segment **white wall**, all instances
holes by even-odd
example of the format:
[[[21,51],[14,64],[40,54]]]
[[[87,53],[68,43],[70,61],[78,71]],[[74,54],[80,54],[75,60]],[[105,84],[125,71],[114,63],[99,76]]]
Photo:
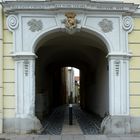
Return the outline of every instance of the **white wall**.
[[[91,75],[95,81],[93,83],[92,81],[89,87],[88,85],[88,91],[87,96],[89,97],[85,100],[88,100],[87,105],[88,105],[88,109],[93,112],[101,116],[102,117],[107,113],[109,112],[109,82],[108,78],[109,79],[108,73],[107,58],[104,56],[106,55],[100,54],[101,55],[97,58],[98,62],[96,66],[96,72],[92,75]]]

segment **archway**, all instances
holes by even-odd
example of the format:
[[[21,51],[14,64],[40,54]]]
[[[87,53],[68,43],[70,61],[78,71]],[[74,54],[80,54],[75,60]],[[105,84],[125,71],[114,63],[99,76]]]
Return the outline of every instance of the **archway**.
[[[130,55],[128,47],[128,35],[133,29],[133,20],[129,13],[133,13],[137,8],[138,5],[126,3],[110,3],[96,2],[96,3],[87,1],[83,2],[77,1],[73,2],[69,1],[61,2],[63,1],[51,2],[45,1],[33,2],[3,2],[4,10],[8,15],[7,21],[8,29],[13,32],[13,51],[12,55],[15,61],[15,98],[16,102],[15,113],[15,117],[9,121],[9,119],[5,118],[4,122],[10,126],[14,126],[12,129],[13,132],[22,132],[22,133],[40,129],[41,126],[39,120],[35,116],[35,67],[34,67],[36,55],[39,51],[44,46],[48,47],[48,44],[51,40],[60,36],[62,37],[62,31],[66,32],[68,26],[66,26],[67,17],[66,14],[69,10],[75,12],[75,21],[76,25],[74,28],[75,32],[79,32],[81,33],[75,33],[72,39],[73,42],[80,42],[75,39],[76,41],[73,40],[77,34],[79,39],[82,43],[78,46],[82,46],[86,48],[90,48],[87,54],[90,52],[98,51],[97,55],[98,54],[103,53],[102,57],[108,55],[104,60],[108,61],[108,65],[106,69],[109,65],[109,112],[110,116],[105,121],[103,129],[105,133],[113,133],[120,132],[124,133],[129,131],[128,127],[130,128],[131,124],[129,118],[129,97],[129,61]],[[88,62],[83,61],[78,61],[81,65],[74,64],[74,63],[66,65],[66,63],[63,63],[63,66],[58,65],[59,68],[66,66],[73,66],[78,67],[82,72],[85,67],[92,68],[88,66]],[[81,51],[79,57],[74,58],[79,60],[80,56],[85,57],[90,63],[92,59],[91,56],[93,55],[82,55]],[[4,131],[10,130],[11,133],[11,127],[6,127]],[[61,42],[57,42],[61,45],[63,41],[61,37]],[[53,64],[52,68],[54,71],[54,67],[58,66]],[[113,4],[112,9],[107,7]],[[87,87],[92,83],[88,82]],[[113,14],[108,14],[111,10]],[[94,47],[94,51],[90,49]],[[87,40],[84,45],[84,40]],[[39,10],[41,12],[35,12]],[[76,52],[74,49],[72,52]],[[98,65],[94,65],[95,68]],[[84,72],[87,74],[88,76],[88,72]],[[14,125],[9,125],[12,123]],[[83,40],[81,38],[83,36]],[[90,42],[88,45],[88,41]],[[57,53],[60,55],[61,53]],[[91,75],[90,71],[89,75]]]
[[[101,39],[95,35],[90,35],[92,34],[82,31],[71,35],[61,32],[56,32],[49,35],[45,37],[38,43],[36,51],[36,55],[37,55],[35,72],[36,80],[36,106],[35,108],[36,112],[36,116],[42,121],[58,106],[66,104],[67,90],[65,84],[63,84],[65,80],[66,73],[64,73],[64,68],[69,66],[78,68],[80,71],[80,105],[83,110],[89,111],[98,115],[103,118],[107,114],[109,113],[109,72],[108,61],[106,57],[108,53],[107,47]]]

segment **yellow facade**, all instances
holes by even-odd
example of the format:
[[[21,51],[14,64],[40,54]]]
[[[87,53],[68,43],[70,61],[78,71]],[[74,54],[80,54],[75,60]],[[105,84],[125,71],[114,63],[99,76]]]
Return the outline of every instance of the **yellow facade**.
[[[3,32],[2,19],[2,7],[0,4],[0,133],[2,133],[3,127],[2,129],[3,123],[3,34],[2,30]]]
[[[140,116],[140,18],[136,17],[138,18],[134,18],[134,28],[133,32],[129,34],[129,47],[131,53],[132,51],[132,58],[130,60],[130,114],[133,116]]]
[[[4,118],[14,118],[15,116],[15,66],[13,58],[12,59],[11,55],[13,48],[13,36],[11,32],[7,29],[6,21],[6,17],[4,15],[3,18],[3,38],[4,36],[3,41],[3,63],[4,61],[3,66],[3,82],[4,80],[3,87],[3,112]]]

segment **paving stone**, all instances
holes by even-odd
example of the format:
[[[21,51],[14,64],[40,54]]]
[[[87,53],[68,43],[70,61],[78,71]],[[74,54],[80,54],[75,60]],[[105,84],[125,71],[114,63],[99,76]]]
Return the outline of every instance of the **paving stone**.
[[[74,136],[74,140],[85,140],[85,136],[83,135],[74,135],[73,138]]]
[[[85,135],[85,139],[88,140],[109,140],[107,136],[103,135]]]
[[[9,134],[5,134],[0,136],[0,140],[4,139],[7,140],[16,140],[16,136],[14,135]]]
[[[98,140],[98,137],[94,135],[95,136],[91,135],[85,135],[85,140]]]
[[[81,110],[79,106],[74,106],[73,109],[74,115],[76,116],[77,120],[78,121],[80,126],[82,130],[84,135],[92,135],[99,134],[100,130],[100,125],[102,121],[102,119],[92,114],[92,115],[88,113]]]
[[[44,125],[44,130],[43,128],[42,134],[55,135],[59,135],[61,134],[64,120],[65,106],[61,106],[61,107],[56,108],[52,114],[47,118]]]
[[[119,137],[108,137],[109,140],[120,140],[122,139],[118,136]]]
[[[50,140],[61,140],[61,135],[51,135],[50,138]]]
[[[108,140],[108,137],[105,135],[98,135],[99,139],[100,140]]]
[[[42,134],[55,135],[65,134],[65,130],[68,134],[81,134],[88,135],[99,134],[100,130],[101,118],[95,116],[81,110],[79,106],[75,105],[73,105],[73,118],[77,120],[75,121],[79,123],[76,125],[81,127],[80,128],[78,132],[76,133],[77,128],[75,127],[76,129],[72,131],[74,133],[68,133],[66,130],[68,129],[64,128],[66,129],[62,131],[63,126],[65,126],[64,118],[69,117],[64,115],[69,115],[68,112],[68,106],[63,106],[56,108],[52,114],[46,120],[44,126],[44,130],[43,128]]]
[[[122,137],[119,139],[124,140],[140,140],[140,137]]]
[[[50,140],[50,135],[40,135],[38,138],[38,140]]]
[[[73,135],[62,135],[62,140],[74,140],[74,139]]]
[[[24,135],[26,136],[18,136],[17,135],[16,140],[34,140],[34,137],[32,136],[28,136]]]

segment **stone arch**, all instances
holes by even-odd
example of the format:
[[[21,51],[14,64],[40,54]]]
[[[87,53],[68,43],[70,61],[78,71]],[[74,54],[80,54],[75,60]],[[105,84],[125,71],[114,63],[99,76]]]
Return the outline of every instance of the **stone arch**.
[[[107,48],[105,52],[103,52],[105,54],[103,55],[104,57],[99,57],[102,58],[102,60],[106,59],[105,61],[107,62],[107,59],[105,57],[108,54],[108,51],[109,51]],[[54,33],[54,30],[52,32],[51,31],[49,32],[48,37],[49,38],[49,36],[51,36]],[[83,29],[81,30],[81,33],[84,33],[87,32],[87,29]],[[92,36],[95,37],[95,32],[94,35],[90,33],[90,30],[88,31],[89,35],[90,35]],[[110,83],[108,81],[109,78],[108,78],[108,74],[107,74],[107,78],[106,78],[107,84]],[[36,50],[39,50],[41,48],[37,47],[37,48],[35,48],[35,53],[36,53]],[[107,98],[109,98],[109,95],[108,92],[104,92],[107,93],[106,96]],[[105,101],[106,103],[109,104],[109,101],[108,101],[109,99],[108,99]],[[90,65],[94,65],[92,64],[93,62],[90,60],[90,62],[92,62]],[[55,30],[55,33],[58,32],[58,30]],[[73,40],[75,36],[72,37],[71,39]],[[102,117],[105,113],[104,112],[102,113]],[[47,94],[45,92],[49,90],[45,90],[44,93]],[[88,57],[86,56],[85,59],[88,59]],[[43,37],[47,37],[47,36],[43,35]],[[49,42],[49,40],[48,40],[45,42],[47,44],[47,41]],[[92,47],[92,46],[87,46],[87,49],[88,47]],[[102,44],[104,44],[104,42],[102,41]],[[87,39],[84,36],[85,40]],[[46,45],[46,48],[49,47]],[[79,50],[79,53],[81,53],[80,50]],[[100,55],[100,52],[97,53]],[[43,52],[47,52],[47,48],[46,51]],[[94,53],[92,55],[96,55]],[[105,63],[107,67],[107,63]],[[58,33],[60,36],[61,34]],[[93,44],[94,40],[92,41]],[[67,36],[69,38],[69,35]],[[40,40],[44,38],[41,38]],[[106,44],[109,42],[106,42]],[[40,55],[39,57],[43,55]],[[108,88],[108,85],[107,85],[107,88]],[[107,109],[110,109],[107,107]],[[68,34],[65,33],[66,35]],[[45,58],[43,57],[44,60]],[[45,34],[47,34],[46,32]],[[39,40],[38,42],[40,42]],[[65,59],[67,59],[66,57]],[[47,77],[46,75],[45,77]],[[106,112],[108,112],[108,110]],[[91,37],[92,40],[92,37]],[[88,60],[85,60],[88,61]],[[41,76],[38,76],[41,77]],[[40,110],[40,109],[37,109]],[[56,37],[57,38],[57,36]],[[46,39],[48,39],[46,38]],[[101,39],[100,40],[101,41]],[[75,52],[73,51],[73,52]],[[80,61],[78,60],[78,61]],[[43,65],[41,64],[41,65]],[[107,90],[109,90],[107,89]],[[91,31],[92,32],[92,31]],[[51,32],[51,33],[50,33]],[[79,35],[79,34],[78,34]],[[71,36],[71,35],[70,35]],[[99,36],[99,35],[98,35]],[[101,36],[101,35],[100,35]],[[97,37],[98,38],[98,37]],[[103,38],[103,37],[102,37]],[[73,39],[72,38],[73,38]],[[36,44],[37,44],[37,43]],[[99,45],[99,44],[98,44]],[[106,45],[105,46],[106,46]],[[53,47],[53,46],[52,46]],[[58,47],[59,47],[59,46]],[[77,46],[78,47],[78,46]],[[104,47],[104,46],[103,46]],[[50,47],[51,48],[51,47]],[[93,47],[94,48],[94,47]],[[79,49],[79,48],[78,48]],[[47,54],[46,54],[47,55]],[[90,55],[90,54],[89,54]],[[38,55],[37,55],[38,56]],[[53,58],[54,59],[54,58]],[[45,60],[46,61],[46,60]],[[63,63],[63,62],[62,62]],[[79,62],[80,63],[80,62]],[[106,68],[105,68],[106,69]],[[93,72],[93,71],[92,72]],[[93,78],[94,79],[94,78]],[[43,83],[44,83],[44,82]],[[41,91],[41,90],[40,90]],[[103,108],[103,107],[102,107]],[[103,109],[102,109],[103,110]],[[101,113],[101,112],[100,112]]]
[[[108,52],[109,54],[113,49],[113,47],[109,39],[105,34],[98,30],[97,29],[86,26],[87,27],[82,27],[81,30],[82,31],[86,32],[90,34],[99,38],[105,45]],[[31,43],[32,52],[35,53],[35,52],[37,48],[36,48],[38,43],[45,37],[51,35],[53,33],[58,32],[62,32],[62,29],[60,27],[56,27],[52,29],[50,28],[51,29],[47,29],[38,34],[34,39],[32,45]]]

